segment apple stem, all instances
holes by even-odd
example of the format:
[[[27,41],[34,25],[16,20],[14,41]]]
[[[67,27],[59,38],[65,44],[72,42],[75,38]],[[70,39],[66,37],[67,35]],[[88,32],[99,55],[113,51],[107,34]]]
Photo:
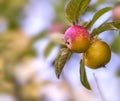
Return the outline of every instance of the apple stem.
[[[73,25],[75,25],[75,22],[73,22]]]
[[[106,68],[105,64],[103,67],[104,68]]]
[[[79,19],[75,19],[77,20],[73,22],[73,25],[78,25],[79,21]]]
[[[80,20],[76,19],[76,25],[78,25],[79,21]]]

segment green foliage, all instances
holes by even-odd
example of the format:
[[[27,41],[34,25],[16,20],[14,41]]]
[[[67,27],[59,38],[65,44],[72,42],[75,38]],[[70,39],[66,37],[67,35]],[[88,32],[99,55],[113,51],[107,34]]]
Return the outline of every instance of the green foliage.
[[[90,22],[84,21],[79,21],[78,25],[85,27],[87,27],[89,23]]]
[[[97,0],[96,3],[97,4],[90,5],[89,8],[90,9],[87,9],[89,4],[91,0],[69,0],[68,5],[67,3],[65,14],[68,21],[74,25],[79,25],[85,27],[89,30],[91,31],[91,30],[93,26],[100,17],[109,11],[112,10],[112,7],[106,7],[96,12],[91,21],[90,22],[84,21],[79,21],[80,18],[82,14],[84,14],[86,9],[90,12],[96,11],[98,9],[96,9],[98,5],[104,3],[104,0]],[[62,48],[59,53],[57,58],[55,62],[55,68],[56,76],[59,78],[60,75],[66,62],[70,57],[71,53],[72,54],[69,50],[70,49],[64,48]],[[98,27],[93,29],[91,33],[92,41],[97,37],[93,37],[96,36],[97,36],[103,32],[111,30],[120,30],[120,21],[110,22],[108,22],[108,20],[106,21]],[[90,90],[91,88],[87,79],[86,71],[85,69],[85,65],[84,61],[85,61],[84,57],[83,58],[80,62],[80,78],[82,85],[86,88]],[[117,49],[112,51],[119,53],[120,51],[117,43],[119,43],[119,37],[117,37],[117,38],[112,44],[113,49]],[[62,45],[64,45],[64,43],[62,43],[62,38],[59,39],[61,39],[59,43]],[[57,42],[56,40],[55,42]],[[84,55],[84,53],[82,54]],[[91,6],[91,9],[90,7]],[[118,48],[115,48],[116,47]]]
[[[90,90],[91,90],[91,88],[87,79],[85,67],[84,60],[81,59],[80,64],[80,80],[84,87]]]
[[[97,20],[98,18],[99,20],[99,16],[100,17],[104,14],[112,9],[111,7],[106,7],[100,10],[95,14],[90,22],[87,27],[89,29],[91,29],[94,24]]]
[[[31,46],[30,46],[26,49],[28,50],[26,50],[20,54],[18,55],[17,60],[19,60],[27,56],[35,57],[36,56],[36,52],[34,48]]]
[[[103,32],[105,31],[112,30],[120,30],[120,21],[116,21],[118,22],[109,22],[101,26],[99,26],[99,27],[94,29],[91,34],[92,34],[92,36],[98,35]]]
[[[58,0],[58,1],[57,5],[54,5],[54,7],[56,12],[56,16],[55,21],[59,22],[63,22],[64,18],[65,18],[64,13],[64,5],[66,1],[67,0]]]
[[[66,17],[69,21],[70,22],[72,23],[76,21],[76,19],[79,19],[82,13],[85,11],[89,4],[90,0],[69,0],[71,1],[67,4],[66,11]]]
[[[114,39],[111,45],[111,50],[116,53],[120,55],[120,34],[117,34],[119,35],[115,38]]]
[[[55,67],[55,72],[58,79],[62,71],[65,64],[70,57],[71,55],[71,51],[67,48],[62,48],[59,53],[56,60],[54,65]]]
[[[30,44],[31,42],[31,45],[35,42],[45,37],[46,36],[46,32],[44,31],[41,33],[40,33],[32,38]]]
[[[50,42],[47,46],[44,51],[44,56],[47,57],[49,56],[52,50],[55,46],[56,45],[52,42]]]
[[[1,0],[0,3],[0,16],[4,17],[8,22],[9,24],[9,29],[14,29],[19,27],[19,23],[18,22],[21,16],[22,18],[23,14],[23,9],[25,5],[26,3],[27,5],[28,0]]]

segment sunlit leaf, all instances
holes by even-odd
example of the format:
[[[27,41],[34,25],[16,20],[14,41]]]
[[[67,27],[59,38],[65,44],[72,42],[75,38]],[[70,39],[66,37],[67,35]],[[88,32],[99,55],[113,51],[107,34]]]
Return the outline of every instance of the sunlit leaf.
[[[94,29],[91,34],[92,34],[92,36],[98,35],[103,32],[105,31],[112,30],[120,30],[120,21],[116,21],[118,22],[110,22],[103,25],[99,27]]]
[[[85,88],[89,89],[90,91],[91,88],[87,79],[85,67],[84,61],[82,59],[80,62],[80,78],[81,82]]]
[[[55,67],[55,72],[58,79],[63,69],[65,64],[70,57],[71,55],[71,51],[67,48],[62,48],[59,53],[56,60],[54,65]]]
[[[90,0],[70,0],[68,4],[67,3],[66,12],[66,17],[72,24],[75,20],[76,22],[76,19],[79,19],[82,13],[85,11],[89,4]]]
[[[106,13],[112,9],[112,7],[106,7],[102,9],[97,12],[93,17],[91,21],[88,25],[87,28],[90,29],[91,29],[91,28],[97,20],[98,18],[102,16],[102,15]]]

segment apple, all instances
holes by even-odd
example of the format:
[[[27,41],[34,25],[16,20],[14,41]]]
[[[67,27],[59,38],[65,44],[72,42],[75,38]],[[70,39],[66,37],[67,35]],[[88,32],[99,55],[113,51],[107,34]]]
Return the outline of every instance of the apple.
[[[90,68],[95,69],[103,67],[110,61],[111,57],[111,52],[110,48],[107,43],[106,43],[103,41],[98,39],[98,40],[93,41],[89,48],[88,49],[85,53],[85,62],[86,66],[88,66]]]
[[[81,53],[85,52],[88,48],[90,46],[90,42],[91,40],[90,35],[86,28],[83,27],[78,25],[74,25],[70,27],[65,31],[64,38],[66,45],[72,52]]]

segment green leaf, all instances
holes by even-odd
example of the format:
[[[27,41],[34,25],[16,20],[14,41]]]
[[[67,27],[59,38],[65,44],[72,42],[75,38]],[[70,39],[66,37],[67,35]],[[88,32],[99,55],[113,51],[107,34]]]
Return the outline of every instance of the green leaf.
[[[56,60],[54,65],[55,67],[55,72],[58,79],[62,71],[65,64],[70,57],[71,55],[71,51],[67,48],[62,48],[59,53]]]
[[[37,41],[45,37],[46,36],[46,32],[44,30],[43,32],[37,35],[32,38],[30,44],[32,44]]]
[[[113,8],[111,7],[106,7],[100,10],[93,16],[92,21],[88,24],[87,28],[90,29],[91,29],[94,24],[97,20],[98,18],[99,20],[99,16],[100,17],[104,14],[111,10]]]
[[[53,42],[50,42],[47,46],[44,51],[44,56],[47,57],[48,57],[55,45]]]
[[[91,89],[91,88],[87,79],[85,67],[84,60],[81,59],[80,64],[80,78],[81,82],[85,88],[89,89],[90,91]]]
[[[34,57],[37,56],[36,53],[35,49],[32,47],[30,47],[28,51],[27,49],[25,56],[30,56]]]
[[[67,3],[66,12],[66,18],[72,23],[76,21],[76,19],[79,19],[81,15],[86,9],[88,6],[90,2],[90,0],[70,0],[68,4]]]
[[[110,22],[103,25],[99,27],[94,29],[91,34],[93,35],[91,36],[95,36],[98,35],[103,32],[105,31],[112,30],[120,30],[120,21],[116,21],[118,22]]]
[[[119,35],[115,38],[114,39],[111,45],[111,50],[116,53],[120,55],[120,34],[117,34]],[[120,33],[120,32],[119,31],[119,33]]]
[[[78,25],[85,27],[87,27],[89,23],[90,22],[80,21],[79,21]]]

